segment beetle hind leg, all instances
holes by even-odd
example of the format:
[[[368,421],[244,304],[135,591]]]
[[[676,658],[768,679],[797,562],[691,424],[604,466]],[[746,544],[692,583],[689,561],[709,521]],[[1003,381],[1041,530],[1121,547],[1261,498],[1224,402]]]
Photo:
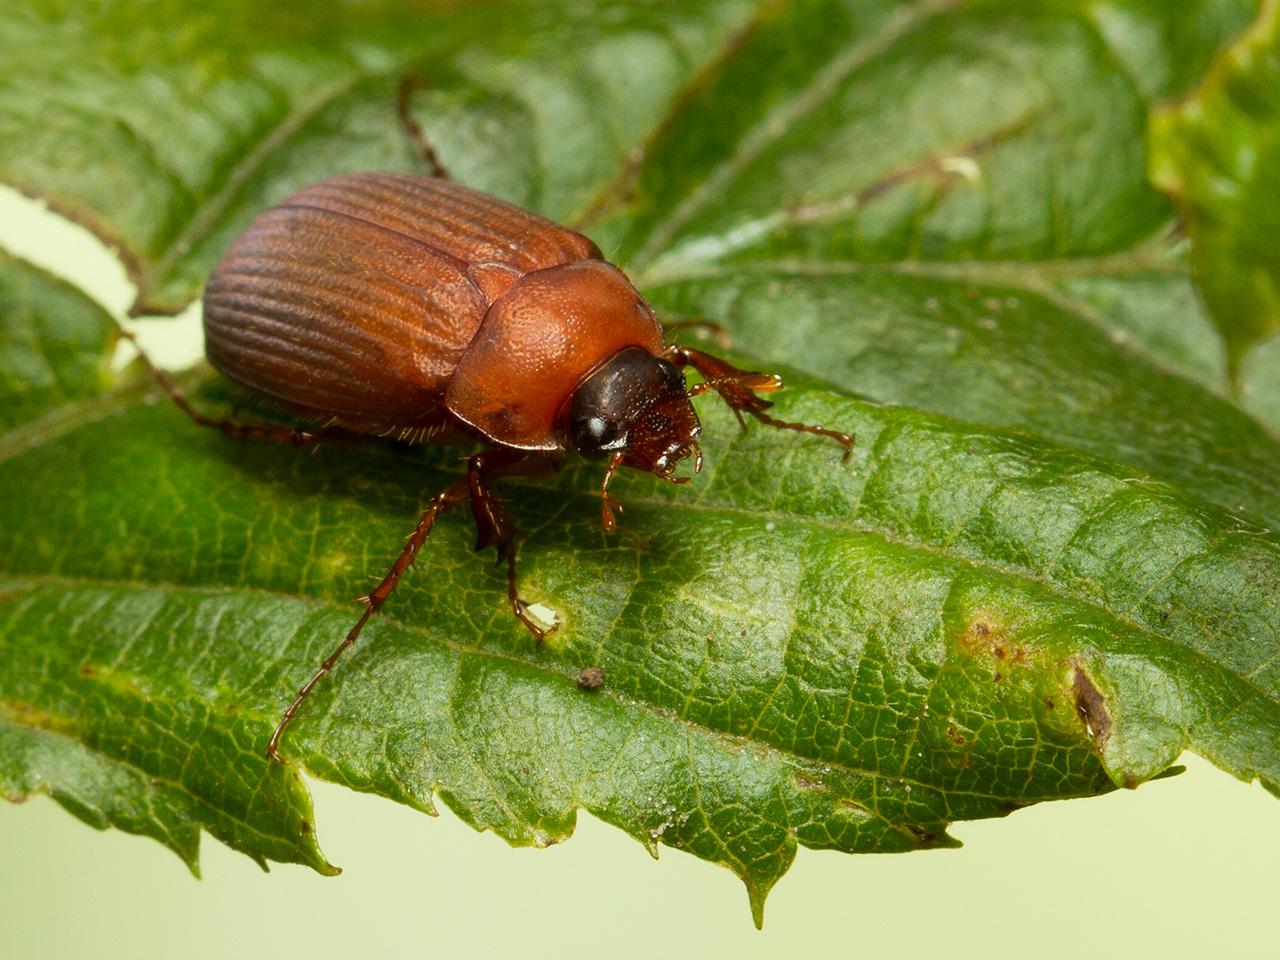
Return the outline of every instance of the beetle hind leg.
[[[442,179],[451,179],[436,151],[412,113],[411,104],[413,93],[417,90],[427,86],[426,80],[417,74],[406,74],[399,83],[396,98],[397,112],[400,122],[406,133],[415,143],[432,176]]]
[[[208,416],[195,408],[164,370],[157,366],[143,349],[132,332],[119,327],[120,335],[131,342],[137,350],[139,358],[170,401],[199,426],[217,430],[229,438],[263,440],[297,447],[312,446],[322,440],[333,440],[349,443],[363,443],[376,442],[376,438],[336,428],[321,427],[306,429],[300,427],[242,421],[233,416],[222,418]]]
[[[674,346],[667,351],[670,360],[680,366],[691,366],[705,379],[689,389],[688,394],[691,398],[710,391],[718,393],[731,409],[745,430],[744,413],[771,427],[827,437],[844,446],[843,462],[848,462],[855,441],[851,435],[817,425],[781,420],[765,412],[773,404],[758,394],[781,390],[783,383],[781,376],[741,370],[719,358],[694,349]]]

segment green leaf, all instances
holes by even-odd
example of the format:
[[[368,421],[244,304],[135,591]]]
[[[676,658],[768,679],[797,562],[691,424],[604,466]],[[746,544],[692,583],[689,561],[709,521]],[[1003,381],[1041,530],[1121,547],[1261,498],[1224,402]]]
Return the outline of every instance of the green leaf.
[[[0,429],[12,430],[59,406],[99,395],[111,386],[113,379],[107,364],[109,349],[115,344],[115,326],[111,316],[72,287],[35,268],[0,252],[0,391]]]
[[[713,317],[729,326],[740,361],[787,375],[777,414],[857,433],[850,464],[828,440],[738,426],[713,400],[702,401],[708,469],[687,487],[631,475],[614,481],[627,512],[615,537],[597,531],[599,465],[572,465],[553,480],[509,482],[508,499],[522,529],[521,592],[555,612],[561,630],[537,647],[506,607],[503,571],[472,551],[468,517],[443,519],[413,573],[289,729],[284,769],[260,756],[284,703],[355,618],[351,598],[386,569],[428,498],[458,474],[458,449],[295,450],[230,442],[129,385],[100,399],[54,406],[0,443],[0,786],[15,798],[43,789],[88,821],[154,835],[194,865],[199,828],[252,856],[327,868],[298,769],[430,811],[437,795],[472,824],[524,845],[564,840],[582,807],[650,845],[668,844],[729,867],[746,881],[756,916],[799,845],[856,852],[952,845],[946,825],[1157,778],[1187,749],[1280,790],[1280,442],[1229,396],[1226,342],[1198,304],[1168,201],[1146,182],[1145,125],[1158,100],[1186,93],[1256,12],[1255,3],[902,2],[506,4],[422,13],[379,4],[322,24],[286,8],[106,4],[73,18],[42,5],[0,28],[21,67],[0,74],[1,174],[119,243],[140,283],[139,309],[177,309],[193,296],[222,247],[258,210],[320,174],[361,167],[418,168],[394,117],[393,89],[406,68],[431,76],[413,109],[457,177],[558,217],[578,216],[670,318]],[[183,379],[204,408],[226,408],[226,389],[202,371]],[[580,690],[574,680],[589,665],[605,671],[600,690]],[[30,309],[57,318],[47,288]]]
[[[1248,349],[1266,337],[1280,334],[1280,264],[1275,241],[1280,225],[1280,113],[1280,3],[1268,0],[1256,24],[1214,67],[1192,98],[1158,113],[1153,117],[1151,170],[1156,185],[1177,197],[1184,209],[1193,245],[1193,263],[1210,311],[1225,340],[1230,361],[1237,367]]]
[[[28,3],[0,23],[6,70],[0,81],[0,170],[5,181],[44,198],[116,244],[140,289],[134,312],[175,312],[196,296],[221,251],[255,214],[307,183],[338,171],[418,167],[417,150],[394,121],[395,88],[407,71],[429,78],[431,90],[418,99],[436,145],[458,179],[562,218],[582,206],[750,7],[745,0],[663,0],[653,3],[564,3],[553,13],[539,0],[473,5],[437,0],[411,5],[392,0],[334,7],[319,17],[313,4],[233,0],[210,9],[178,0],[160,4],[135,0],[79,4],[70,16],[63,2]]]

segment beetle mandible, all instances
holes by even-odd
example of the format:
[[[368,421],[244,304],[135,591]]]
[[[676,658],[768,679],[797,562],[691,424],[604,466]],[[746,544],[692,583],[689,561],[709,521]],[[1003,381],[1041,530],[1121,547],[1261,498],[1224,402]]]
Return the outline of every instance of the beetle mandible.
[[[266,755],[280,762],[279,741],[301,704],[389,597],[427,539],[439,514],[467,502],[477,525],[477,550],[493,545],[507,568],[507,594],[514,614],[540,640],[550,632],[531,617],[516,587],[516,529],[491,489],[495,477],[556,468],[552,455],[567,451],[606,459],[600,491],[602,525],[612,533],[619,504],[607,490],[614,473],[623,465],[683,484],[674,471],[689,456],[701,471],[700,422],[690,400],[711,390],[723,397],[745,428],[744,413],[769,426],[830,437],[844,445],[847,461],[854,438],[835,430],[773,418],[761,394],[782,388],[780,376],[738,369],[709,353],[667,342],[658,316],[625,276],[582,234],[451,180],[408,109],[414,79],[400,85],[398,104],[402,124],[417,142],[430,174],[358,173],[336,176],[304,188],[257,217],[232,244],[210,275],[203,298],[206,354],[216,370],[317,426],[293,428],[209,417],[195,410],[145,353],[142,357],[172,400],[197,423],[239,438],[255,437],[304,447],[326,439],[354,440],[392,437],[411,442],[482,442],[488,449],[469,458],[466,473],[432,498],[385,577],[360,601],[365,607],[353,627],[297,693],[270,737]],[[692,367],[703,380],[688,388],[684,368]]]

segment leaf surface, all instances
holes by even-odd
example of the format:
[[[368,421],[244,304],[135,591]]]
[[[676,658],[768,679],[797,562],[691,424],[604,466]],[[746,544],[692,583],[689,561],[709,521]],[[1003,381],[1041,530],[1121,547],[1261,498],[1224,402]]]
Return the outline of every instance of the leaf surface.
[[[502,571],[473,552],[466,516],[443,519],[414,572],[288,732],[289,769],[260,757],[282,705],[355,618],[349,599],[385,570],[428,498],[457,475],[457,449],[321,448],[313,457],[202,432],[137,386],[48,395],[0,439],[0,787],[13,798],[44,789],[87,821],[155,836],[194,865],[200,828],[256,858],[303,862],[326,871],[300,769],[430,811],[437,795],[471,823],[523,844],[564,840],[583,807],[651,845],[673,845],[729,867],[746,881],[756,914],[798,846],[884,852],[950,844],[946,824],[1156,778],[1188,747],[1242,778],[1280,783],[1280,443],[1231,394],[1228,342],[1198,303],[1169,201],[1146,181],[1145,124],[1157,102],[1187,94],[1258,10],[1253,3],[907,3],[806,2],[382,7],[320,25],[288,6],[230,5],[192,19],[177,5],[99,4],[93,17],[61,17],[40,4],[0,28],[19,65],[0,85],[1,175],[115,239],[140,283],[139,310],[176,309],[193,297],[222,247],[261,208],[320,175],[358,167],[419,168],[394,118],[394,86],[407,70],[431,77],[412,107],[458,178],[558,218],[578,217],[667,317],[723,321],[742,363],[788,375],[777,415],[855,432],[851,463],[823,439],[738,427],[710,398],[702,403],[708,469],[686,488],[632,475],[614,482],[627,511],[616,537],[597,532],[599,466],[574,464],[552,480],[509,482],[508,499],[523,530],[521,592],[556,613],[561,630],[537,647],[506,610]],[[41,337],[61,343],[94,307],[46,280],[5,306],[6,334],[26,314],[48,318]],[[60,369],[100,369],[109,334],[57,355]],[[227,406],[226,389],[200,371],[183,381],[210,410]],[[11,336],[0,373],[28,391]],[[606,683],[591,693],[574,684],[582,667],[602,667]]]
[[[116,327],[111,317],[74,288],[24,262],[0,253],[0,384],[0,429],[13,430],[61,406],[105,393],[114,381],[107,364],[108,349],[114,344]]]

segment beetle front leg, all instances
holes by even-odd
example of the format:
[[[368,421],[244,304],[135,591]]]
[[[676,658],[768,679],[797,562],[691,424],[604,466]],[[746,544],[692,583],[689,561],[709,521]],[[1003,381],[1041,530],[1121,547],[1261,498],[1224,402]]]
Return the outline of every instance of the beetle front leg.
[[[607,491],[611,480],[623,462],[625,455],[619,452],[612,455],[601,483],[601,520],[602,526],[606,533],[615,533],[617,525],[615,512],[622,513],[622,507],[620,502]]]
[[[846,447],[841,461],[847,462],[853,449],[854,439],[851,435],[814,425],[780,420],[764,412],[773,404],[758,394],[772,392],[783,388],[783,379],[778,375],[742,370],[717,357],[698,350],[672,345],[667,352],[668,359],[680,366],[692,366],[703,378],[703,382],[694,385],[687,391],[690,398],[712,390],[718,393],[733,411],[745,430],[744,412],[761,422],[772,427],[829,437]]]

